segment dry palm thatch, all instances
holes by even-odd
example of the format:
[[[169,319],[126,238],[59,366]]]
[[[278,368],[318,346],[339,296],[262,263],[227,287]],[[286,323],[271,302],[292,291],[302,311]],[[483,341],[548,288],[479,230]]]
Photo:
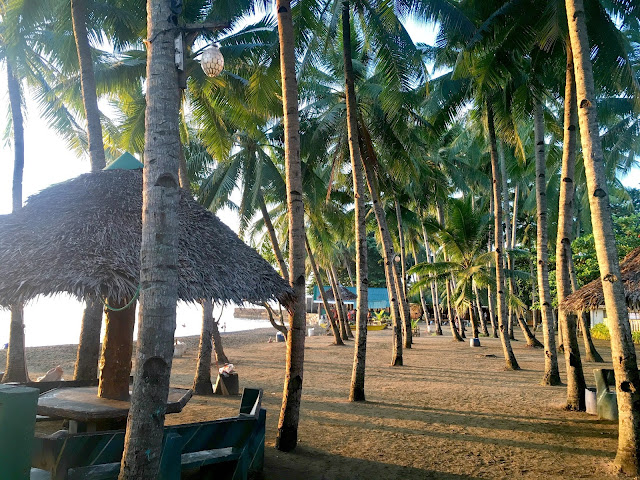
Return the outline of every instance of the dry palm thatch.
[[[343,301],[354,301],[357,299],[357,295],[340,284],[338,287]],[[333,289],[329,288],[326,290],[327,300],[332,301],[334,300],[334,295],[332,290]]]
[[[65,292],[80,298],[97,296],[120,302],[135,296],[139,282],[142,217],[142,170],[107,170],[86,174],[48,188],[28,199],[26,206],[17,213],[0,217],[0,306],[26,302],[38,295],[49,295]],[[179,235],[179,299],[189,302],[207,298],[220,303],[262,302],[276,299],[288,306],[292,301],[292,289],[260,255],[241,241],[233,231],[184,192],[179,203],[180,230]]]
[[[622,261],[620,265],[622,278],[624,286],[626,301],[629,308],[636,310],[640,307],[640,247],[630,252]],[[578,313],[583,311],[595,309],[604,304],[604,297],[602,287],[601,279],[598,278],[568,296],[560,306],[563,310]]]

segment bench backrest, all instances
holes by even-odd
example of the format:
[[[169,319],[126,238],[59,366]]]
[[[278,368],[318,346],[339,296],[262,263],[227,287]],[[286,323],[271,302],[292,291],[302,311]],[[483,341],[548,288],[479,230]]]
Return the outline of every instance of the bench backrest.
[[[38,468],[51,471],[53,479],[64,478],[68,469],[84,466],[120,462],[124,449],[125,430],[115,430],[102,432],[55,435],[48,437],[35,437],[32,450],[32,466]],[[182,446],[182,454],[228,447],[242,447],[252,435],[259,420],[264,424],[266,413],[260,406],[262,392],[260,389],[256,398],[251,388],[244,390],[250,390],[247,400],[255,397],[253,405],[257,405],[258,411],[256,415],[242,414],[238,416],[197,423],[176,425],[165,427],[164,437],[180,435]]]

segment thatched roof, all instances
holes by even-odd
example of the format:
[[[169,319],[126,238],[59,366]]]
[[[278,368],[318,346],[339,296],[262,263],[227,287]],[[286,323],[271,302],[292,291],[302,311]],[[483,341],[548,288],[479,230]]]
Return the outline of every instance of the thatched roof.
[[[340,284],[338,287],[343,301],[352,301],[357,299],[357,295],[350,291]],[[330,287],[324,291],[326,291],[327,300],[333,301],[334,299],[333,291]]]
[[[628,254],[621,262],[620,266],[622,279],[624,286],[626,301],[629,308],[634,309],[640,308],[640,246]],[[596,309],[601,305],[604,305],[604,298],[601,280],[598,278],[573,293],[567,297],[560,307],[564,310],[574,312],[579,312],[587,310]]]
[[[37,296],[66,292],[80,298],[99,296],[120,301],[132,297],[138,288],[140,264],[142,193],[142,170],[105,170],[100,172],[89,173],[50,187],[29,198],[24,208],[15,214],[0,216],[0,305],[6,306],[16,302],[25,302]],[[289,286],[259,254],[241,241],[233,231],[184,192],[181,197],[179,207],[179,298],[187,302],[208,298],[220,303],[248,301],[254,303],[277,299],[286,305],[290,304],[293,293]]]

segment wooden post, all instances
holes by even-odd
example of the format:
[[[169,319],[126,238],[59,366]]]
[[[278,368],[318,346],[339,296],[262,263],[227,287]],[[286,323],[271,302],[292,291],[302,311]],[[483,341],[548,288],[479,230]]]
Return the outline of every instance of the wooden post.
[[[98,397],[125,401],[129,399],[129,381],[132,367],[131,360],[133,348],[133,334],[135,319],[136,301],[132,302],[127,309],[116,311],[129,303],[129,301],[124,301],[119,304],[115,302],[108,302],[113,310],[107,307],[105,317],[106,329],[103,344],[102,355],[100,361],[100,371]]]

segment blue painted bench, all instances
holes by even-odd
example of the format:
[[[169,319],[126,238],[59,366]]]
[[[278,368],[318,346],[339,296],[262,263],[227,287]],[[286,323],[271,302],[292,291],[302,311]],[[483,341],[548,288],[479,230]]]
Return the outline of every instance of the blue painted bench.
[[[263,469],[266,410],[261,408],[262,390],[245,388],[238,416],[213,421],[165,427],[160,470],[158,480],[179,480],[183,475],[196,474],[204,469],[215,468],[216,479],[246,480],[250,475],[259,474]],[[124,429],[93,433],[69,434],[60,433],[44,438],[35,437],[32,454],[33,480],[47,470],[52,480],[77,480],[81,479],[104,480],[117,480],[124,447]]]

